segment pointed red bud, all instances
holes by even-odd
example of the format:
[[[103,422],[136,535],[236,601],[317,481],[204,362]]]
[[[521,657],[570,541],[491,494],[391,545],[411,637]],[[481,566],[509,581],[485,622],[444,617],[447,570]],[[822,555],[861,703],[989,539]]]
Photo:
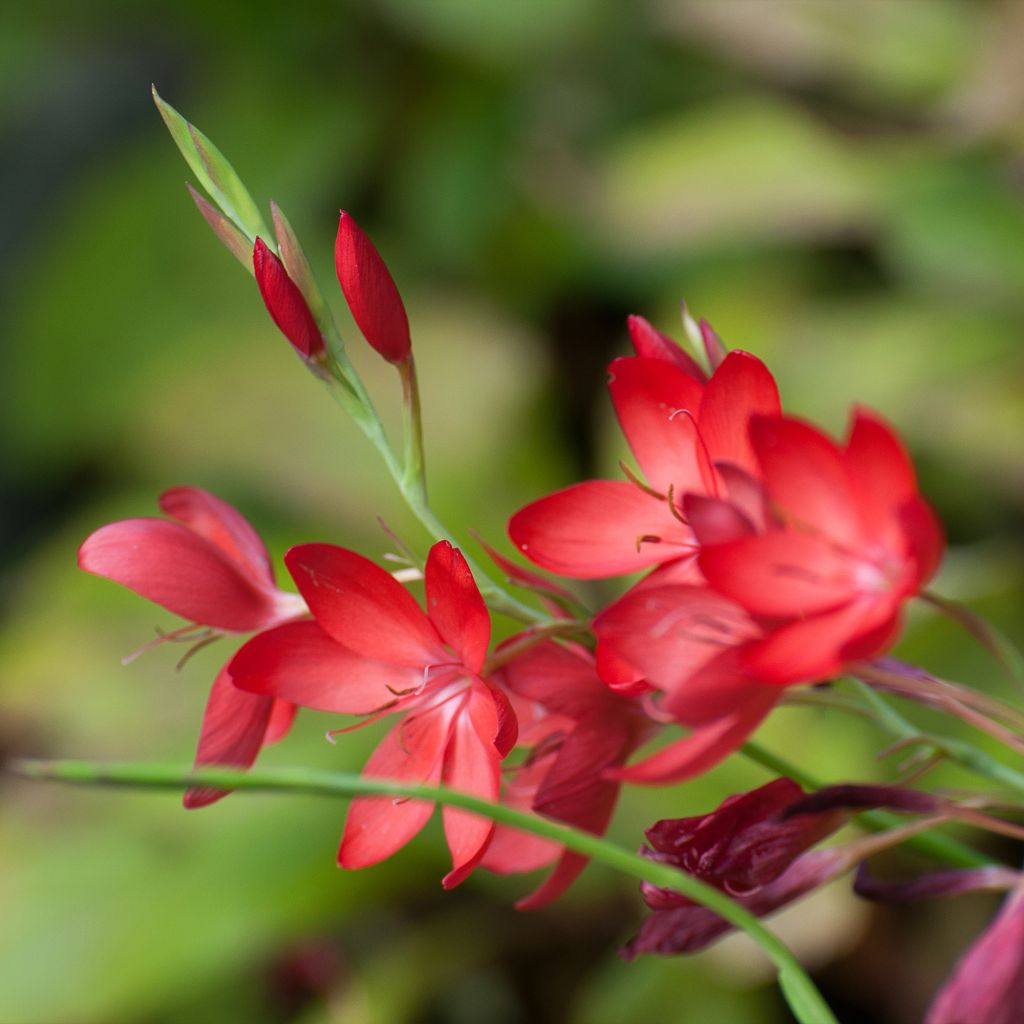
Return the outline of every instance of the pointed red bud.
[[[324,342],[313,316],[298,286],[290,279],[281,262],[258,236],[253,251],[253,263],[256,280],[265,304],[276,325],[301,355],[307,360],[319,358],[324,353]]]
[[[394,364],[401,364],[410,356],[411,344],[407,314],[394,281],[376,248],[347,212],[341,211],[335,250],[335,262],[338,279],[354,319],[367,341],[383,358]]]
[[[632,315],[626,319],[631,339],[637,357],[657,358],[674,364],[690,376],[702,383],[706,382],[707,375],[692,357],[682,350],[676,342],[668,336],[657,330],[642,316]]]

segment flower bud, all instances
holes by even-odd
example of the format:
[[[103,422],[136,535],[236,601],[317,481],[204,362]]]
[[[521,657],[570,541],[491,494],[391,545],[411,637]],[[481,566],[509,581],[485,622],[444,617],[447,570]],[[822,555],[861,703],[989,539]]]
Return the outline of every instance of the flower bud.
[[[253,251],[253,262],[256,280],[266,306],[276,325],[301,355],[308,360],[317,359],[324,353],[324,341],[313,316],[298,286],[290,279],[281,262],[258,236]]]
[[[357,325],[370,345],[390,363],[400,364],[406,361],[412,351],[407,315],[396,285],[377,249],[348,213],[341,211],[335,250],[336,272],[344,295]]]

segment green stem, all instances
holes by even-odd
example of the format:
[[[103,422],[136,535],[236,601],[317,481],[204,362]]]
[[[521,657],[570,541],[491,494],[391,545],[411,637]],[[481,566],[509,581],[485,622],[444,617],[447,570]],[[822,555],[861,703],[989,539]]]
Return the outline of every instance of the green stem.
[[[876,722],[897,739],[926,744],[977,774],[1006,786],[1020,793],[1024,793],[1024,774],[996,760],[972,744],[954,737],[923,732],[893,708],[881,695],[862,679],[851,678],[851,682],[863,700],[876,714]]]
[[[937,829],[908,837],[902,844],[952,867],[974,867],[991,865],[997,861]],[[826,784],[785,759],[753,742],[749,742],[740,749],[746,757],[777,775],[786,776],[801,784],[805,789],[812,790],[823,788]],[[891,812],[877,810],[864,812],[856,817],[856,822],[873,832],[883,832],[903,824],[905,819]]]
[[[387,438],[381,421],[356,371],[346,359],[345,371],[327,381],[330,393],[337,403],[349,414],[377,450],[407,505],[424,528],[436,540],[447,540],[462,549],[450,531],[440,522],[427,503],[426,492],[420,476],[410,478]],[[490,577],[466,551],[461,551],[487,604],[494,610],[526,623],[547,622],[552,621],[545,613],[518,600],[493,581]]]
[[[224,769],[186,770],[174,765],[116,763],[102,764],[80,761],[50,761],[22,759],[12,762],[9,769],[24,778],[85,784],[180,790],[191,786],[287,792],[329,796],[396,796],[427,800],[481,814],[497,822],[552,840],[601,864],[657,886],[672,889],[715,912],[756,941],[777,968],[779,984],[797,1020],[804,1024],[837,1024],[834,1015],[790,951],[760,920],[720,891],[690,875],[622,849],[597,836],[468,794],[446,788],[299,768],[253,770],[247,773]]]
[[[412,352],[398,367],[401,379],[403,396],[403,431],[405,443],[405,453],[403,483],[410,493],[417,495],[419,501],[426,505],[427,501],[426,473],[423,440],[421,404],[418,380]]]
[[[919,595],[922,600],[932,605],[962,627],[982,645],[1005,670],[1011,682],[1019,688],[1024,690],[1024,656],[1009,637],[982,616],[959,602],[948,599],[934,592],[925,591]]]

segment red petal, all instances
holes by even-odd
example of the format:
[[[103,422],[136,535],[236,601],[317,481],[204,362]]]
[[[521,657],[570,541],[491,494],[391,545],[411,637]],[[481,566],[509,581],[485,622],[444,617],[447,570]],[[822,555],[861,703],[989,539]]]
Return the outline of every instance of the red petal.
[[[761,635],[761,630],[739,606],[705,587],[667,586],[635,588],[593,620],[599,642],[642,674],[651,683],[661,689],[672,691],[684,685],[688,678],[722,650]]]
[[[166,491],[159,497],[159,506],[164,513],[182,523],[220,549],[233,561],[239,564],[261,585],[273,587],[275,582],[271,560],[262,539],[251,525],[233,506],[202,489],[193,487],[177,487]]]
[[[895,643],[902,627],[902,610],[898,609],[877,625],[858,635],[843,645],[840,650],[840,656],[844,664],[860,660],[870,659],[882,654]]]
[[[740,707],[750,704],[757,705],[767,698],[765,682],[752,680],[744,660],[746,645],[723,650],[669,691],[660,707],[681,723],[693,727],[700,727],[727,717]]]
[[[762,640],[753,644],[745,653],[744,660],[751,675],[761,681],[778,685],[824,680],[838,673],[848,659],[844,652],[860,638],[890,621],[894,608],[893,600],[877,597],[852,602],[833,611],[790,623],[772,631]]]
[[[188,527],[175,522],[139,518],[112,523],[97,530],[86,539],[78,552],[78,565],[87,571],[115,581],[188,620],[229,631],[246,632],[272,624],[280,615],[274,592],[257,585],[241,567],[220,549]]]
[[[755,528],[752,522],[740,508],[728,501],[721,499],[692,494],[684,496],[683,509],[685,517],[695,535],[697,541],[702,547],[726,543],[755,533]]]
[[[846,471],[845,456],[829,438],[812,426],[792,418],[755,416],[750,422],[750,438],[760,464],[767,492],[773,505],[785,521],[805,530],[819,531],[844,544],[859,547],[863,540],[857,508]]]
[[[274,700],[263,743],[269,745],[279,742],[285,738],[291,730],[297,711],[296,705],[284,700]]]
[[[537,792],[533,806],[538,812],[600,836],[606,831],[619,795],[620,783],[603,777],[606,767],[622,765],[639,739],[639,734],[611,708],[604,708],[580,721],[564,741],[551,768]],[[516,903],[517,910],[537,909],[557,899],[576,879],[590,859],[573,851],[566,851],[552,873],[536,891]]]
[[[543,641],[523,652],[501,669],[500,676],[502,682],[515,694],[540,704],[554,712],[577,718],[591,710],[595,704],[608,699],[607,691],[596,675],[593,660],[551,641]]]
[[[673,585],[691,585],[704,586],[705,582],[699,568],[695,551],[691,556],[664,563],[656,567],[646,576],[631,588],[629,592],[633,592],[650,587]]]
[[[328,544],[307,544],[294,547],[286,554],[285,561],[312,613],[320,624],[336,641],[359,655],[395,665],[423,666],[445,663],[451,660],[434,628],[413,597],[386,571],[357,553]]]
[[[430,817],[434,805],[426,801],[387,797],[361,797],[352,801],[338,855],[338,865],[347,868],[365,867],[388,858],[420,831]],[[364,776],[433,784],[440,783],[444,751],[448,742],[451,720],[451,711],[445,707],[406,717],[391,730],[371,756],[364,770]]]
[[[646,680],[643,672],[624,657],[621,649],[617,649],[615,643],[602,643],[599,635],[595,651],[595,668],[600,679],[615,693],[625,697],[632,697],[652,692],[654,688]],[[705,587],[705,581],[697,565],[697,558],[693,556],[665,563],[657,567],[628,591],[620,600],[633,599],[638,592],[659,587],[680,585]]]
[[[757,465],[750,443],[748,426],[751,415],[778,415],[781,407],[776,383],[765,365],[754,356],[746,352],[736,350],[729,353],[708,382],[701,403],[698,418],[699,427],[712,459],[728,461],[749,471],[756,471]]]
[[[644,317],[632,315],[626,319],[635,353],[637,357],[658,359],[674,365],[702,384],[706,379],[706,374],[693,358],[686,353],[672,338],[658,331]]]
[[[307,359],[318,356],[324,351],[324,343],[314,318],[299,288],[289,277],[282,263],[270,250],[261,239],[257,237],[253,253],[253,262],[256,281],[267,309],[278,328],[302,356]]]
[[[740,747],[758,726],[778,699],[778,695],[766,687],[757,701],[752,701],[732,715],[696,729],[688,736],[664,748],[645,760],[614,772],[614,776],[624,781],[647,783],[679,782],[699,775],[713,767]]]
[[[422,682],[422,671],[417,667],[399,666],[361,657],[338,644],[315,622],[301,620],[258,634],[242,647],[227,666],[236,686],[249,692],[271,696],[303,706],[334,713],[362,715],[371,713],[395,701],[395,693],[416,687]]]
[[[705,491],[709,484],[705,454],[697,434],[696,420],[703,390],[702,385],[688,374],[663,360],[628,357],[614,360],[609,368],[609,388],[622,429],[649,485],[666,496],[671,486],[679,497],[686,491]]]
[[[598,578],[628,573],[687,555],[693,548],[692,536],[688,528],[673,517],[665,502],[652,497],[634,485],[623,481],[590,481],[574,485],[531,503],[514,514],[509,523],[509,534],[513,542],[526,557],[549,571],[576,578]]]
[[[701,548],[699,563],[709,585],[724,596],[737,602],[753,614],[774,617],[804,616],[817,613],[847,602],[855,595],[854,561],[839,553],[828,540],[814,535],[789,531],[777,531]]]
[[[630,663],[613,646],[599,641],[595,649],[595,668],[599,677],[612,691],[623,696],[636,696],[653,691],[653,687],[646,681],[642,672]]]
[[[940,564],[944,547],[944,536],[942,527],[930,505],[921,496],[914,496],[898,509],[898,520],[903,532],[906,554],[914,561],[915,569],[909,591],[914,594],[931,579]]]
[[[846,468],[865,534],[873,540],[892,544],[895,523],[894,509],[917,496],[916,478],[910,458],[897,436],[879,417],[863,408],[855,412],[845,456]]]
[[[194,764],[196,768],[206,765],[215,765],[246,769],[252,765],[264,742],[274,702],[272,698],[246,693],[234,687],[225,667],[216,677],[210,692],[204,715]],[[231,791],[205,787],[192,787],[186,791],[183,801],[185,808],[192,809],[208,805],[227,795]]]
[[[407,314],[393,279],[375,246],[345,211],[341,211],[335,250],[335,266],[340,285],[356,323],[370,345],[389,362],[399,364],[410,356],[411,344]]]
[[[431,621],[444,641],[459,657],[465,667],[473,674],[478,674],[482,668],[490,639],[490,620],[489,613],[463,555],[447,541],[440,541],[433,545],[428,556],[424,574],[427,609]]]
[[[618,792],[618,784],[603,777],[606,768],[622,764],[631,752],[633,735],[629,721],[624,721],[611,709],[602,708],[580,720],[564,740],[552,766],[538,789],[533,808],[539,813],[596,833],[603,832],[611,815]]]
[[[497,729],[491,741],[500,758],[504,758],[515,746],[519,738],[519,724],[516,712],[509,697],[499,687],[492,685],[488,680],[481,680],[482,684],[487,688],[494,703],[497,716]]]
[[[589,861],[588,857],[566,849],[552,872],[533,893],[517,901],[515,907],[519,910],[531,910],[538,909],[551,903],[562,895],[583,871]]]
[[[453,789],[473,794],[488,800],[497,801],[500,790],[499,756],[493,742],[498,732],[499,717],[492,693],[483,684],[472,687],[464,705],[454,721],[451,737],[445,757],[443,776],[445,784]],[[443,880],[444,889],[453,888],[466,878],[480,861],[494,832],[494,823],[489,819],[460,808],[445,806],[442,813],[446,838],[453,859],[453,867]]]
[[[562,853],[563,847],[555,842],[510,827],[497,824],[491,841],[480,863],[481,867],[498,874],[506,874],[532,871],[548,865]],[[502,795],[502,804],[524,811],[530,811],[536,790],[550,766],[554,755],[527,760],[515,770]]]
[[[739,467],[727,462],[716,462],[715,471],[724,488],[728,501],[742,511],[760,533],[782,525],[771,512],[763,484],[756,477]]]
[[[478,866],[497,874],[508,874],[533,871],[551,864],[563,852],[563,847],[552,841],[506,826],[496,825],[492,838]],[[529,810],[529,802],[518,803],[505,796],[502,803],[523,810]]]

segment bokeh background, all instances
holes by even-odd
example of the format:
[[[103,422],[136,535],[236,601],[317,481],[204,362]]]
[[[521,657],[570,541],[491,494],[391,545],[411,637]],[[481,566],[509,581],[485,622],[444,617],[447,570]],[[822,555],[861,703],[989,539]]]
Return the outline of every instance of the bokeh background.
[[[626,349],[625,315],[638,311],[678,335],[680,299],[774,368],[789,408],[839,431],[854,400],[882,410],[906,435],[952,542],[937,590],[966,601],[1021,640],[1024,468],[1024,8],[1020,3],[944,0],[514,0],[378,0],[374,3],[90,0],[88,4],[10,4],[0,18],[0,190],[7,243],[0,251],[0,423],[4,440],[0,745],[9,754],[190,761],[207,686],[231,647],[222,641],[175,673],[176,649],[160,648],[125,668],[118,660],[174,620],[128,592],[75,569],[75,547],[90,530],[117,517],[152,514],[159,491],[184,482],[208,487],[236,504],[263,532],[275,557],[299,540],[331,540],[379,557],[390,544],[374,523],[379,513],[421,551],[426,545],[361,436],[309,379],[264,312],[253,283],[209,233],[181,185],[188,174],[149,99],[150,82],[219,144],[262,203],[273,196],[290,216],[332,297],[331,249],[339,205],[351,210],[384,251],[407,302],[424,385],[432,493],[442,518],[500,540],[506,515],[528,499],[584,476],[612,471],[624,453],[603,388],[606,362]],[[789,1019],[761,959],[749,945],[732,940],[697,958],[619,962],[615,952],[642,915],[634,884],[593,867],[560,904],[530,916],[510,909],[533,880],[476,875],[455,893],[440,893],[445,854],[437,823],[391,862],[355,876],[333,866],[342,802],[248,794],[187,814],[174,796],[45,788],[4,780],[0,841],[0,1021],[10,1024],[233,1022],[373,1024],[779,1022]],[[995,903],[984,897],[896,912],[857,903],[840,884],[780,922],[844,1020],[910,1024]],[[888,778],[878,733],[854,718],[796,709],[777,712],[760,739],[827,779]],[[765,772],[737,756],[697,784],[628,792],[611,834],[630,847],[655,818],[704,812],[729,793],[766,782]],[[947,621],[918,612],[901,650],[949,676],[1011,696],[994,663]],[[265,763],[358,769],[377,736],[371,728],[325,744],[333,719],[305,712],[286,745],[266,752]],[[339,310],[352,353],[382,405],[394,412],[396,384]]]

